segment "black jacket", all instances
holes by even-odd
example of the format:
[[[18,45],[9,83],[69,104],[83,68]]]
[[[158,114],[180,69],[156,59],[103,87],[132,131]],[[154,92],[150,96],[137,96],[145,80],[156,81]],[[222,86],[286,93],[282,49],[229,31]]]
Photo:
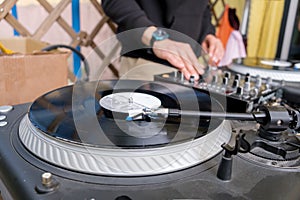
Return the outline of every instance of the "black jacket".
[[[118,26],[118,33],[137,28],[142,28],[137,31],[119,38],[123,46],[123,53],[129,56],[136,57],[142,57],[153,60],[152,55],[147,55],[149,51],[135,49],[142,47],[141,38],[142,34],[146,28],[152,25],[159,27],[170,29],[180,32],[196,41],[197,43],[201,43],[207,34],[214,34],[215,30],[211,22],[211,14],[210,7],[207,0],[102,0],[102,5],[105,12]],[[180,41],[186,39],[177,38],[171,34],[171,38]]]

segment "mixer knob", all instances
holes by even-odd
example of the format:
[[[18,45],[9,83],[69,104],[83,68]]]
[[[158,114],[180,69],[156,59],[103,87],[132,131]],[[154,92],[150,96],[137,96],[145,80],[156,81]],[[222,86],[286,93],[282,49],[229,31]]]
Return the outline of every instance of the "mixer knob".
[[[249,82],[250,84],[251,78],[250,74],[249,76],[246,76],[245,78],[245,82]]]
[[[235,79],[233,82],[232,88],[234,89],[238,87],[239,85],[239,80]]]
[[[205,82],[203,75],[199,74],[199,84],[201,82]]]
[[[236,80],[240,81],[241,77],[241,75],[240,74],[236,74],[234,78],[234,80]]]
[[[221,92],[225,94],[227,89],[228,82],[228,78],[226,77],[224,77],[222,81]]]
[[[228,71],[226,71],[224,75],[224,77],[225,77],[229,79],[231,78],[231,73]]]
[[[243,94],[243,87],[239,86],[238,85],[236,92],[237,97],[238,96],[242,96]]]
[[[180,73],[180,81],[183,82],[184,82],[184,75],[181,71]]]
[[[250,82],[245,82],[244,85],[244,92],[243,96],[244,98],[248,98],[249,96],[250,91],[251,87]]]
[[[227,86],[228,82],[228,78],[226,77],[224,77],[222,81],[223,86]]]
[[[260,89],[262,84],[262,80],[260,76],[257,76],[256,79],[255,88],[257,88],[259,90]]]
[[[268,84],[272,84],[272,78],[270,77],[268,77],[266,83]]]
[[[195,77],[192,75],[191,74],[189,81],[189,83],[194,83],[195,81]]]
[[[250,90],[249,95],[251,98],[256,98],[258,96],[259,90],[256,88],[254,88]]]
[[[178,71],[174,71],[173,74],[174,72],[174,78],[177,78],[178,74]]]
[[[268,77],[266,81],[266,85],[264,86],[266,86],[266,90],[272,89],[271,88],[272,82],[272,78],[270,77]]]
[[[212,80],[212,84],[217,84],[218,82],[218,76],[217,75],[213,75]]]
[[[244,85],[244,92],[249,92],[250,90],[250,82],[245,82]]]

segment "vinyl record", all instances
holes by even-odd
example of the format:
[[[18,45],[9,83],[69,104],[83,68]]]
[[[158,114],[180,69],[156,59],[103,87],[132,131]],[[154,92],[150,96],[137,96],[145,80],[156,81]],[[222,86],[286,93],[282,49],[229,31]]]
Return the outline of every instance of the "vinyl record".
[[[44,133],[51,137],[69,142],[100,147],[112,147],[135,148],[158,147],[172,143],[178,143],[197,138],[209,133],[209,128],[213,129],[220,124],[220,120],[215,120],[192,118],[185,119],[181,118],[155,119],[151,119],[151,121],[140,120],[132,122],[125,121],[127,112],[122,112],[112,111],[101,106],[100,103],[101,99],[113,94],[122,94],[139,93],[139,100],[141,95],[160,101],[159,107],[170,108],[205,111],[213,110],[218,111],[222,111],[222,106],[206,94],[177,85],[155,82],[147,82],[139,81],[124,80],[120,81],[107,81],[87,83],[83,83],[58,89],[43,95],[34,101],[29,111],[29,118],[32,124]]]

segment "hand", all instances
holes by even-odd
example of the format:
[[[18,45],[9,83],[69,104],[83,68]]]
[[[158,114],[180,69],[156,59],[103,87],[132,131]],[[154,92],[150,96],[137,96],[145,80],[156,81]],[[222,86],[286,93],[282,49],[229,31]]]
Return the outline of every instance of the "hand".
[[[221,60],[224,55],[224,48],[222,43],[220,39],[211,34],[210,34],[206,36],[206,37],[202,43],[202,47],[209,55],[211,59],[214,63],[218,63]]]
[[[197,58],[193,50],[189,44],[175,41],[168,39],[165,40],[159,41],[155,41],[153,45],[153,51],[156,56],[162,59],[166,60],[175,67],[179,69],[184,75],[186,79],[189,79],[192,74],[197,81],[199,78],[199,74],[203,74],[204,73],[204,69],[205,67],[199,63]]]

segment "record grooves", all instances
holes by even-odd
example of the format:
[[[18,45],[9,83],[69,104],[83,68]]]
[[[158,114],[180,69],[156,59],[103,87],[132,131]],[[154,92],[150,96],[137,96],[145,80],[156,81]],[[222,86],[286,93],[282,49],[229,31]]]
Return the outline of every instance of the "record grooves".
[[[83,83],[58,89],[39,97],[30,107],[28,116],[25,116],[20,125],[19,136],[26,148],[35,155],[49,162],[62,167],[86,173],[125,176],[133,176],[157,174],[180,170],[196,165],[217,155],[221,150],[221,144],[229,140],[230,134],[230,127],[228,123],[218,119],[195,119],[187,118],[175,119],[169,118],[165,120],[153,119],[149,122],[143,120],[131,122],[125,120],[126,113],[115,112],[101,107],[100,99],[113,93],[132,92],[151,95],[159,99],[162,107],[209,111],[213,110],[222,111],[222,106],[215,100],[211,98],[206,94],[195,91],[182,86],[157,82],[127,81],[104,81],[99,83]]]
[[[168,119],[167,123],[160,120],[153,120],[150,122],[141,121],[133,122],[138,126],[134,126],[139,130],[129,129],[132,127],[126,125],[131,123],[125,121],[126,114],[110,111],[101,107],[99,103],[101,98],[110,94],[123,92],[128,90],[130,92],[140,92],[146,94],[152,95],[160,99],[163,107],[174,108],[180,108],[180,104],[191,109],[198,109],[198,105],[190,104],[194,103],[189,94],[188,96],[173,93],[168,87],[174,90],[179,90],[180,86],[170,84],[165,87],[161,85],[152,83],[142,83],[141,88],[113,89],[108,89],[104,90],[98,87],[96,91],[95,95],[89,90],[93,89],[91,85],[80,90],[84,95],[84,98],[79,97],[80,103],[72,108],[72,95],[73,87],[65,87],[46,94],[38,98],[32,105],[29,111],[29,118],[33,125],[50,136],[66,140],[70,142],[81,143],[85,145],[99,146],[101,147],[111,145],[91,137],[94,133],[89,133],[89,137],[79,136],[75,125],[73,116],[77,114],[76,119],[83,120],[88,123],[89,119],[96,116],[103,131],[103,134],[111,140],[114,145],[121,147],[139,148],[144,148],[148,146],[160,146],[172,142],[182,142],[202,136],[207,133],[209,124],[217,127],[221,122],[216,119],[212,122],[205,120],[199,121],[200,125],[197,131],[197,133],[193,133],[186,131],[181,138],[177,140],[173,140],[179,127],[179,123],[178,119]],[[207,111],[211,110],[211,98],[206,94],[198,93],[194,100],[199,100],[200,110]],[[186,130],[191,126],[198,127],[198,120],[190,120],[184,124],[180,124]],[[86,125],[87,130],[81,130],[91,132],[91,127]],[[156,134],[151,136],[152,135],[144,132],[155,132]],[[222,110],[221,105],[213,109]],[[181,103],[176,99],[176,95],[180,99]],[[181,87],[183,91],[188,89]],[[125,129],[122,130],[118,125]],[[148,130],[143,129],[145,126]],[[135,133],[135,136],[130,136]]]

